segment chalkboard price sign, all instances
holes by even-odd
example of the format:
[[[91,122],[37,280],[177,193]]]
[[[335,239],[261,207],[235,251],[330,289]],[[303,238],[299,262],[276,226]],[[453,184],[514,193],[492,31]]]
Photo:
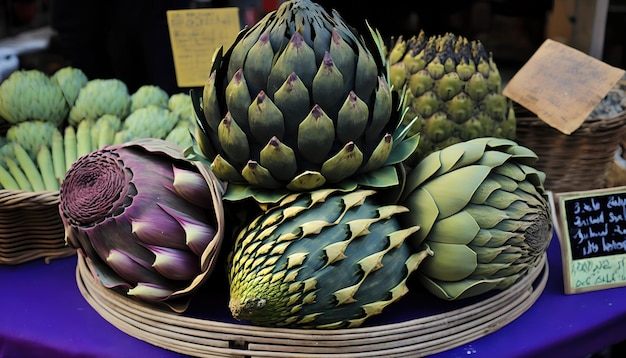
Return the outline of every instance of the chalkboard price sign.
[[[565,293],[575,293],[621,286],[626,286],[626,187],[554,194],[558,204],[559,226],[560,230],[559,235],[563,260]]]

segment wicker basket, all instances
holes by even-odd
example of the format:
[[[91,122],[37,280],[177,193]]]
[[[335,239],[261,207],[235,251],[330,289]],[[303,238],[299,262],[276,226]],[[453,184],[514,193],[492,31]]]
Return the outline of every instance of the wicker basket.
[[[0,264],[15,265],[42,258],[48,261],[55,258],[67,257],[75,254],[75,250],[67,246],[64,237],[64,228],[58,211],[59,197],[58,191],[51,191],[33,192],[14,190],[0,190]]]
[[[176,314],[139,303],[97,283],[91,274],[84,259],[79,254],[76,272],[77,285],[87,302],[105,319],[125,333],[154,345],[184,354],[201,357],[337,357],[417,357],[433,354],[454,348],[482,337],[495,331],[513,321],[533,305],[545,287],[548,275],[547,257],[545,253],[538,265],[532,269],[517,283],[505,290],[467,304],[438,300],[443,306],[439,313],[421,315],[401,313],[402,322],[374,325],[367,327],[331,330],[269,328],[246,325]],[[215,309],[214,316],[220,316],[217,305],[202,297],[202,308]],[[420,302],[409,300],[416,309],[428,306]],[[214,300],[223,304],[225,300]]]
[[[554,192],[563,192],[604,188],[607,186],[607,179],[611,170],[615,154],[626,133],[626,111],[622,112],[616,116],[608,118],[588,118],[573,134],[567,135],[550,126],[530,112],[522,108],[516,110],[517,122],[517,129],[516,142],[533,150],[539,158],[536,164],[536,168],[546,173],[545,188]]]

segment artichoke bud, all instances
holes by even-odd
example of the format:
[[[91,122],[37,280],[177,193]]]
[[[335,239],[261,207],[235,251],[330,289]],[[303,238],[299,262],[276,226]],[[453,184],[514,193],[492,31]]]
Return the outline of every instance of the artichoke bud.
[[[267,88],[271,93],[276,92],[292,72],[296,73],[307,89],[310,88],[314,77],[317,71],[317,66],[315,60],[315,54],[313,50],[304,40],[300,33],[295,32],[292,36],[284,51],[279,56],[275,64],[273,65],[269,75]]]
[[[212,131],[216,132],[219,124],[222,118],[218,104],[215,84],[216,72],[212,71],[207,82],[203,88],[202,105],[205,120],[209,127]],[[201,127],[205,127],[202,123]]]
[[[229,182],[243,182],[245,181],[241,175],[234,166],[229,163],[218,153],[214,158],[211,164],[211,170],[216,176],[222,180]]]
[[[226,104],[232,117],[236,121],[243,131],[248,131],[248,108],[250,107],[252,100],[248,88],[246,80],[243,74],[243,70],[239,69],[235,73],[225,89],[225,94]]]
[[[235,163],[246,163],[249,157],[250,150],[247,138],[245,134],[234,119],[231,116],[229,111],[220,123],[218,127],[218,138],[222,148],[228,157],[232,159]]]
[[[315,103],[326,109],[330,113],[335,113],[334,109],[337,104],[339,96],[336,95],[344,91],[344,79],[342,73],[334,64],[329,52],[326,51],[321,65],[312,82],[312,93],[313,103]]]
[[[356,95],[355,92],[351,91],[339,111],[337,117],[337,136],[343,145],[344,144],[357,138],[361,137],[364,132],[367,125],[369,112],[367,104]]]
[[[298,130],[298,150],[306,159],[314,163],[320,163],[327,158],[328,154],[332,148],[335,137],[335,132],[334,123],[318,105],[314,105],[308,116],[300,123]]]
[[[283,185],[273,177],[268,169],[263,167],[257,161],[250,160],[244,167],[241,174],[250,185],[257,186],[265,188],[278,188]]]
[[[460,93],[463,88],[463,82],[455,72],[444,74],[437,82],[435,87],[438,95],[443,101],[447,101],[455,96]]]
[[[295,72],[292,72],[283,84],[274,95],[274,103],[280,110],[283,115],[283,118],[288,119],[285,124],[285,133],[296,133],[298,128],[298,124],[309,114],[311,107],[308,89],[304,85]]]
[[[359,51],[355,76],[354,91],[359,98],[369,98],[377,86],[378,66],[373,56],[367,51],[359,46]]]
[[[443,107],[443,102],[438,98],[436,94],[431,91],[428,91],[418,98],[415,98],[412,104],[412,108],[422,117],[425,118],[430,117],[434,113],[439,111]]]
[[[490,93],[484,98],[485,111],[494,119],[498,121],[502,121],[508,114],[508,104],[507,99],[504,95],[497,93]]]
[[[353,49],[339,33],[336,28],[333,28],[331,36],[330,47],[329,52],[335,66],[343,76],[343,80],[345,84],[345,88],[339,93],[346,93],[351,88],[354,83],[354,80],[356,64],[355,54]]]
[[[487,81],[480,72],[475,72],[466,83],[466,91],[469,95],[474,101],[482,101],[489,92],[488,83]]]
[[[408,81],[408,87],[414,97],[420,96],[434,88],[435,84],[434,79],[430,75],[427,70],[421,70],[411,75]]]
[[[451,136],[454,131],[456,124],[448,120],[447,115],[442,112],[436,112],[426,120],[424,134],[434,142],[436,143],[444,140]]]
[[[272,66],[272,60],[274,56],[274,52],[271,44],[269,40],[269,31],[266,30],[258,39],[250,49],[245,59],[245,64],[243,69],[245,77],[251,90],[251,93],[255,93],[264,88]]]
[[[289,180],[296,174],[297,168],[297,163],[293,150],[284,144],[276,137],[272,137],[264,148],[260,152],[260,163],[263,167],[268,169],[274,178],[283,181]]]
[[[456,123],[462,123],[469,119],[472,115],[474,110],[474,104],[470,97],[466,94],[462,92],[458,94],[453,98],[444,104],[445,111],[452,120]]]
[[[441,61],[440,57],[435,57],[433,60],[426,65],[426,69],[430,75],[433,79],[438,80],[445,74],[444,66],[441,62]]]
[[[260,143],[267,143],[271,138],[275,136],[281,139],[284,138],[285,129],[283,115],[276,105],[268,98],[262,89],[248,109],[248,114],[250,131],[256,140]]]
[[[388,133],[381,139],[380,143],[376,146],[366,164],[358,172],[368,172],[379,168],[384,165],[392,150],[393,144],[393,136]]]
[[[321,174],[326,178],[329,183],[336,183],[354,174],[360,167],[363,161],[363,155],[359,148],[352,142],[348,142],[340,151],[323,163],[321,170]]]
[[[404,86],[406,82],[407,77],[407,73],[406,64],[403,62],[399,62],[390,66],[389,71],[389,81],[390,85],[394,90],[401,91]]]
[[[399,36],[388,55],[388,59],[391,66],[401,61],[405,54],[407,50],[407,41],[402,38],[404,37]]]
[[[368,146],[373,140],[377,140],[380,136],[381,132],[389,121],[392,113],[392,93],[386,81],[382,77],[378,77],[378,81],[379,85],[376,91],[375,100],[373,106],[372,117],[370,122],[366,129],[366,142]]]

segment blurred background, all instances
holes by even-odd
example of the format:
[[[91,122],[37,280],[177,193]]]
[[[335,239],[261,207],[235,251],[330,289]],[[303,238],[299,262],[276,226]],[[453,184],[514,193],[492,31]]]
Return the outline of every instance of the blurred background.
[[[165,12],[171,9],[214,7],[239,7],[241,26],[251,25],[267,13],[277,8],[282,0],[136,0],[130,1],[112,0],[103,2],[68,0],[0,0],[0,75],[3,79],[15,68],[36,68],[48,73],[66,65],[78,66],[91,78],[119,78],[127,83],[131,91],[143,84],[159,85],[171,94],[182,90],[176,84]],[[319,4],[329,10],[336,9],[346,21],[362,32],[365,28],[364,18],[390,41],[400,36],[409,37],[423,30],[429,35],[450,32],[483,42],[487,50],[492,52],[504,79],[522,66],[547,37],[567,44],[617,67],[626,68],[626,0],[449,0],[445,2],[422,1],[404,2],[388,0],[377,6],[365,6],[359,1],[331,1],[319,0]]]

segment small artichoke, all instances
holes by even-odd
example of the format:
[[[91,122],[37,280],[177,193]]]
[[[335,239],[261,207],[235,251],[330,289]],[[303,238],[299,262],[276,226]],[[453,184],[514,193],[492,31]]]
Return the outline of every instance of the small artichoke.
[[[42,145],[51,146],[53,133],[58,130],[57,126],[50,122],[38,120],[28,121],[20,122],[9,127],[6,134],[6,139],[10,141],[20,143],[29,154],[31,158],[35,158],[37,152]]]
[[[62,90],[65,98],[70,108],[73,106],[80,91],[88,81],[88,77],[86,75],[81,69],[69,66],[58,69],[50,78],[57,83]]]
[[[405,240],[419,228],[414,226],[405,228],[399,224],[397,217],[408,209],[398,205],[381,205],[374,197],[375,191],[358,189],[346,192],[330,189],[318,189],[313,191],[291,194],[267,211],[254,219],[238,233],[233,251],[229,257],[228,273],[230,288],[229,306],[234,317],[264,326],[326,329],[358,327],[368,318],[381,312],[408,292],[406,281],[424,257],[425,253],[413,253]]]
[[[125,83],[117,79],[94,79],[87,82],[80,90],[73,107],[70,110],[68,120],[70,125],[76,127],[81,120],[88,119],[95,120],[105,114],[111,114],[123,119],[129,115],[131,106],[131,96]]]
[[[140,108],[148,107],[148,105],[152,105],[157,106],[163,108],[168,108],[169,95],[166,91],[159,87],[155,85],[143,85],[136,90],[131,96],[131,107],[130,111],[133,112]]]
[[[21,122],[32,120],[49,121],[57,127],[66,119],[69,109],[61,87],[47,75],[41,71],[37,70],[20,70],[14,72],[5,80],[0,85],[0,117],[2,117],[8,122],[14,124]]]
[[[210,276],[222,240],[224,215],[221,201],[222,185],[203,164],[184,159],[182,148],[162,140],[147,138],[118,145],[108,146],[78,158],[69,169],[61,186],[59,212],[65,228],[67,243],[85,257],[94,277],[104,286],[150,303],[163,303],[178,313],[184,311],[194,290]]]
[[[440,298],[452,300],[474,296],[496,289],[504,289],[512,285],[532,267],[537,264],[547,248],[552,236],[551,212],[543,185],[546,176],[532,166],[538,158],[535,153],[511,140],[494,138],[479,138],[455,144],[430,154],[408,173],[406,184],[400,203],[410,209],[410,214],[402,217],[404,225],[417,225],[421,229],[413,235],[410,242],[418,250],[432,251],[432,256],[425,258],[415,274],[429,291]]]
[[[243,30],[224,55],[221,49],[216,53],[210,75],[200,100],[196,91],[192,93],[198,119],[198,136],[200,151],[210,161],[215,175],[223,180],[269,189],[286,188],[293,191],[303,191],[318,188],[327,183],[337,183],[356,174],[370,172],[383,166],[390,155],[393,145],[392,135],[401,117],[393,114],[397,109],[387,81],[387,69],[380,35],[373,31],[366,36],[358,35],[334,10],[331,15],[319,5],[307,0],[286,1],[275,11],[268,14],[251,28]]]
[[[140,108],[128,115],[122,123],[122,131],[127,133],[127,140],[142,138],[155,138],[164,139],[168,134],[176,125],[179,119],[177,114],[173,113],[169,109],[151,104],[144,107]]]

